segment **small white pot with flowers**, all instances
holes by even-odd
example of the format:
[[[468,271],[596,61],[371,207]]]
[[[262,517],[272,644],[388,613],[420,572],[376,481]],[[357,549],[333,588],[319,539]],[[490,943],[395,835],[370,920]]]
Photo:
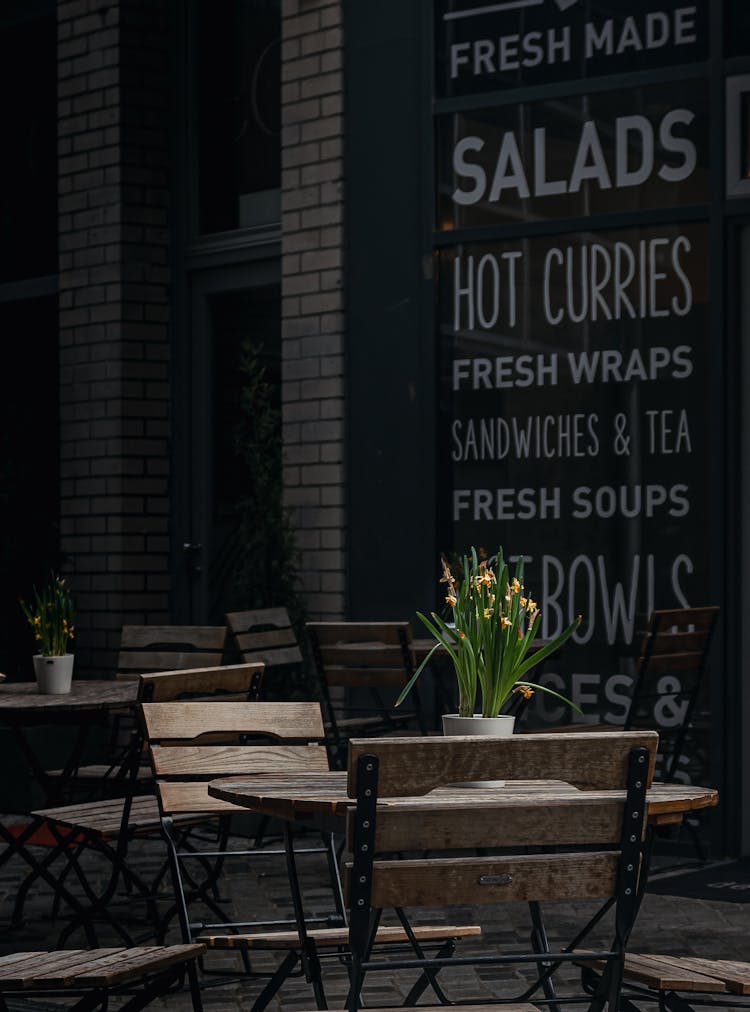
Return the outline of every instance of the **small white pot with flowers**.
[[[494,558],[481,560],[474,547],[470,554],[462,556],[462,573],[455,577],[445,557],[441,559],[443,572],[440,582],[446,584],[447,615],[445,619],[433,611],[429,617],[418,611],[418,616],[435,639],[435,644],[400,695],[396,705],[401,703],[437,650],[443,650],[453,663],[458,689],[458,713],[443,715],[443,730],[446,735],[477,735],[511,736],[515,727],[515,716],[503,712],[516,692],[529,699],[537,690],[556,697],[580,712],[573,702],[548,687],[528,680],[527,673],[561,647],[580,624],[580,616],[556,637],[537,649],[532,649],[539,627],[541,615],[536,603],[525,591],[523,583],[523,557],[519,557],[512,578],[501,547]],[[481,695],[481,712],[475,711],[479,691]]]
[[[71,691],[74,655],[68,652],[68,645],[74,634],[72,597],[64,579],[53,573],[49,584],[40,593],[34,586],[34,600],[32,605],[21,599],[20,605],[33,632],[38,651],[32,658],[39,692],[45,694],[63,694]]]

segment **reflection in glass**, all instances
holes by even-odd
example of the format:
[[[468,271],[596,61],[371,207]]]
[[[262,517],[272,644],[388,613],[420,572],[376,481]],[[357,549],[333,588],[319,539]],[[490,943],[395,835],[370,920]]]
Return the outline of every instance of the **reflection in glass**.
[[[740,165],[737,167],[739,171],[739,178],[745,180],[750,179],[750,93],[744,92],[740,98],[741,136],[740,159]]]
[[[0,35],[0,88],[5,99],[3,106],[3,144],[0,168],[0,283],[53,274],[57,269],[57,132],[56,31],[55,18],[52,14],[1,26]]]
[[[279,220],[280,152],[280,0],[225,0],[220,4],[199,0],[196,30],[199,81],[198,88],[199,230],[202,234],[271,223]]]
[[[696,80],[535,102],[476,109],[437,117],[438,201],[436,212],[440,228],[457,228],[575,216],[675,207],[707,202],[709,196],[707,124],[707,91],[704,81]]]

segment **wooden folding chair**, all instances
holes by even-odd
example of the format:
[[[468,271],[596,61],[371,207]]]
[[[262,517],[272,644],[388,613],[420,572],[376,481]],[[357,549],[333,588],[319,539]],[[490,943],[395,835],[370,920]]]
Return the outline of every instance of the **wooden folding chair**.
[[[559,733],[643,729],[653,729],[659,733],[659,754],[657,760],[657,776],[660,781],[673,782],[680,779],[686,737],[696,726],[696,715],[704,680],[708,655],[720,610],[717,606],[654,610],[649,617],[640,616],[641,624],[635,636],[635,672],[628,709],[622,724],[595,723],[591,724],[576,723],[549,728],[551,732]],[[698,857],[705,861],[706,851],[693,820],[687,819],[683,824],[691,836]]]
[[[470,956],[458,962],[526,966],[526,981],[515,996],[491,1001],[527,1011],[537,1008],[533,1003],[581,1002],[595,1010],[617,1010],[626,947],[638,906],[645,826],[646,791],[652,775],[658,736],[652,732],[622,732],[609,735],[518,735],[507,739],[427,737],[410,739],[351,740],[347,791],[355,802],[349,814],[345,884],[349,911],[350,990],[345,1006],[351,1012],[361,1009],[366,976],[375,971],[433,972],[445,964],[443,959],[375,959],[371,943],[383,910],[394,909],[401,919],[413,908],[528,902],[534,931],[529,948]],[[576,951],[601,917],[583,918],[577,936],[554,948],[548,939],[541,903],[568,900],[597,900],[614,913],[611,943],[592,955],[604,966],[593,994],[556,987],[559,968],[581,959]],[[488,778],[507,778],[508,790],[466,790],[466,801],[457,801],[455,789],[442,802],[438,791],[427,806],[412,801],[448,784]],[[544,781],[564,781],[576,788],[569,801],[552,804],[544,792]],[[460,1011],[476,1006],[447,998]],[[517,798],[512,789],[515,780],[525,781]]]
[[[115,996],[128,999],[121,1009],[135,1012],[158,999],[163,999],[183,988],[187,978],[194,1012],[201,1012],[202,1005],[196,970],[196,961],[204,949],[202,945],[172,945],[131,948],[108,948],[84,950],[24,951],[0,955],[0,1008],[22,1007],[28,999],[30,1009],[44,1007],[34,1003],[46,998],[53,1007],[68,1007],[56,1004],[62,999],[78,999],[69,1008],[83,1012],[99,1007],[105,1010]]]
[[[635,635],[636,668],[627,712],[622,724],[598,723],[574,723],[546,729],[551,732],[575,732],[644,729],[652,729],[658,731],[660,743],[657,764],[659,780],[672,782],[678,772],[685,739],[693,723],[696,706],[703,683],[708,653],[720,611],[716,606],[655,610],[643,623]],[[664,710],[672,717],[666,727],[657,715]]]
[[[139,777],[144,744],[142,734],[138,731],[133,734],[128,752],[115,775],[122,787],[121,796],[33,811],[28,835],[15,842],[16,849],[32,868],[17,893],[12,923],[20,924],[28,889],[41,878],[54,886],[56,902],[60,899],[74,912],[58,940],[61,946],[80,928],[84,931],[90,945],[97,945],[94,920],[101,917],[131,946],[134,940],[113,915],[110,905],[122,877],[145,901],[151,924],[160,924],[154,900],[154,889],[166,872],[166,864],[153,883],[145,882],[128,859],[131,844],[137,838],[160,836],[161,826],[153,782],[145,784]],[[238,693],[246,700],[257,688],[263,665],[244,664],[139,675],[139,699],[168,700],[200,697],[203,710],[225,696],[235,699]],[[83,854],[94,850],[110,864],[111,874],[105,887],[98,895],[90,884],[81,864]],[[205,815],[185,813],[179,821],[183,828],[194,828],[210,821],[221,830],[218,820]],[[41,862],[32,852],[40,830],[46,830],[54,842]],[[72,874],[84,891],[86,899],[82,901],[68,889],[66,882]],[[51,868],[57,859],[65,856],[63,871],[52,877]]]
[[[272,781],[274,773],[294,771],[305,777],[329,771],[327,752],[321,744],[324,733],[320,704],[312,702],[288,703],[221,704],[206,709],[192,703],[144,704],[141,708],[155,774],[164,835],[168,844],[183,941],[203,941],[213,950],[236,951],[243,959],[243,975],[268,979],[253,1005],[254,1012],[263,1009],[303,959],[295,914],[286,917],[252,921],[230,922],[223,918],[223,913],[205,892],[196,895],[186,868],[199,855],[182,850],[175,835],[174,821],[186,813],[224,814],[238,811],[237,807],[208,796],[208,781],[225,775],[260,774]],[[300,855],[320,854],[321,882],[328,881],[331,891],[330,911],[313,917],[308,934],[315,941],[318,957],[336,956],[347,937],[346,918],[341,891],[334,835],[323,832],[319,846],[307,842],[297,847],[289,836],[283,849],[249,848],[226,850],[226,860],[275,857],[286,862],[290,877],[290,910],[301,901],[300,885],[293,869]],[[441,925],[413,928],[417,939],[451,952],[457,938],[478,934],[478,927]],[[248,955],[262,951],[284,955],[276,970],[270,973],[254,973]],[[399,926],[382,929],[376,943],[407,943],[410,935]],[[217,745],[215,740],[223,734],[233,739],[238,735],[254,739],[255,744]],[[218,920],[199,920],[196,903],[199,899]],[[321,1007],[325,1007],[321,992],[315,992]],[[212,745],[199,744],[208,738],[214,739]]]
[[[299,699],[314,699],[318,697],[318,681],[308,644],[304,636],[300,637],[292,622],[287,608],[282,606],[230,612],[226,613],[226,621],[237,656],[246,662],[259,661],[265,665],[264,698],[291,701]]]
[[[346,748],[350,737],[394,733],[410,728],[425,732],[417,687],[413,689],[408,702],[396,710],[395,701],[416,670],[410,623],[403,621],[388,622],[307,622],[306,629],[320,681],[326,721],[328,747],[333,764],[341,768],[346,767]]]

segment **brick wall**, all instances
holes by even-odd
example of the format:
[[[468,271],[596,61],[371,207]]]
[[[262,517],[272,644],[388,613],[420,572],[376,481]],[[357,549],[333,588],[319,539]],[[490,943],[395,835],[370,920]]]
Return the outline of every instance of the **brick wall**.
[[[286,500],[292,511],[303,562],[303,590],[312,617],[342,617],[346,614],[345,387],[343,255],[344,238],[343,203],[343,13],[341,0],[282,0],[282,334],[284,475]]]
[[[169,423],[166,178],[166,135],[163,105],[166,32],[163,0],[59,0],[58,7],[59,309],[61,372],[61,540],[76,597],[78,631],[76,649],[78,670],[111,671],[122,622],[165,621],[168,615],[168,447]]]

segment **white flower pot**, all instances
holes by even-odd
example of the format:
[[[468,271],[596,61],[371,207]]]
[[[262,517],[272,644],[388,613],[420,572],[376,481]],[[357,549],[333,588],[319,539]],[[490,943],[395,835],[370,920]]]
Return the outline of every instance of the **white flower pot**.
[[[59,656],[34,655],[33,659],[35,674],[39,692],[43,694],[65,694],[71,691],[74,657],[73,653]]]
[[[514,732],[515,716],[502,715],[495,717],[484,717],[479,714],[469,717],[463,717],[456,714],[443,714],[442,719],[444,736],[464,736],[473,735],[499,737],[503,738],[510,737]],[[493,788],[505,786],[505,780],[462,781],[452,786],[478,788]]]

